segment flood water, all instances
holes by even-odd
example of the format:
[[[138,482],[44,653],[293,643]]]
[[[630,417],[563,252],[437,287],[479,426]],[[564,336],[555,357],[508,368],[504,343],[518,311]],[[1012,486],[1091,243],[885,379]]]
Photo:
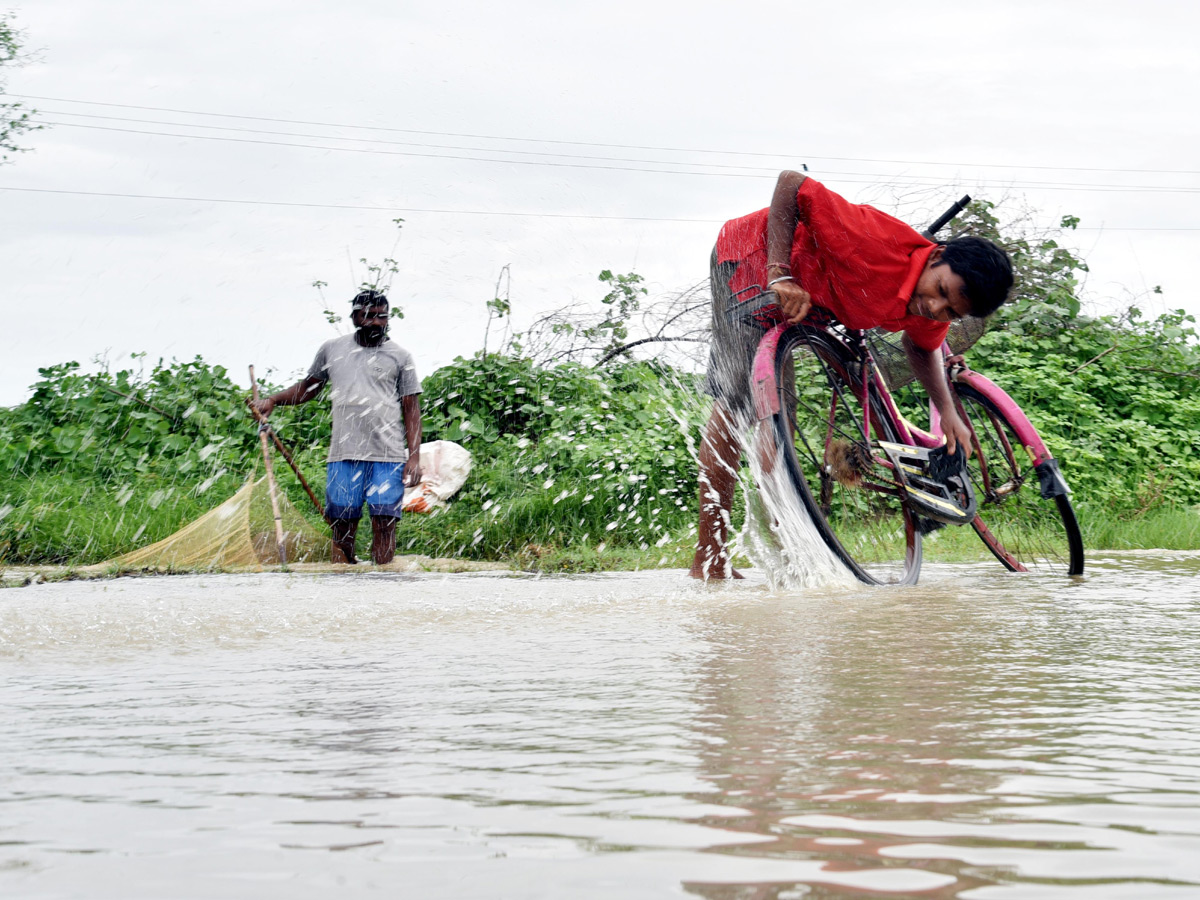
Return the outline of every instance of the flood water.
[[[503,575],[199,576],[40,585],[0,591],[0,896],[60,898],[599,898],[701,897],[722,900],[879,896],[1081,898],[1200,897],[1200,555],[1160,554],[1102,556],[1078,581],[1010,576],[994,565],[926,566],[919,587],[811,589],[783,595],[756,581],[705,588],[674,572],[541,579]]]

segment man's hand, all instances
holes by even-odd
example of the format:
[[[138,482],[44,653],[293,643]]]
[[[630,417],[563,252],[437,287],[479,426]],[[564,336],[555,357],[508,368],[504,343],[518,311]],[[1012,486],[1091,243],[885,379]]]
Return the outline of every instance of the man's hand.
[[[960,444],[964,449],[965,457],[969,458],[972,454],[972,443],[970,430],[955,410],[951,409],[941,414],[941,429],[946,438],[947,449],[952,455]]]
[[[254,401],[247,397],[247,403],[264,418],[270,415],[271,411],[278,405],[298,405],[309,401],[318,393],[326,381],[322,379],[309,376],[271,396]]]
[[[256,401],[247,397],[247,403],[265,418],[269,416],[275,406],[275,401],[273,397],[262,398]]]
[[[404,469],[404,483],[406,487],[411,488],[415,487],[421,482],[422,476],[422,471],[420,461],[419,452],[410,453]]]
[[[794,281],[779,281],[770,288],[775,291],[778,298],[780,307],[788,324],[797,324],[806,317],[811,307],[812,303],[810,294]]]

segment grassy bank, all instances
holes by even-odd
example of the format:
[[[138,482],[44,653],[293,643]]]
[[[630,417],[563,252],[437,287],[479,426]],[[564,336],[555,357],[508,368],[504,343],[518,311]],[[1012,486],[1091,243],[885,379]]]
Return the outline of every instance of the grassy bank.
[[[697,514],[695,448],[706,411],[696,378],[652,363],[625,364],[602,370],[576,365],[542,368],[522,359],[490,354],[456,362],[426,378],[424,400],[426,438],[455,440],[471,450],[476,465],[464,489],[441,515],[405,517],[398,530],[399,553],[500,562],[535,571],[588,571],[685,566],[689,564]],[[196,362],[156,366],[147,376],[128,371],[84,376],[72,365],[47,368],[31,402],[0,413],[0,561],[10,564],[86,565],[106,560],[164,537],[228,498],[259,464],[257,434],[243,407],[244,392],[222,369]],[[1088,406],[1068,423],[1059,414],[1062,390],[1052,396],[1022,395],[1022,403],[1062,456],[1088,549],[1200,549],[1200,488],[1190,469],[1194,460],[1132,453],[1123,445],[1090,450],[1109,427],[1095,417],[1118,404]],[[1144,414],[1136,429],[1110,432],[1135,437],[1138,445],[1188,447],[1200,430],[1191,396],[1153,392],[1154,404],[1170,413],[1150,421],[1150,395],[1140,379],[1133,386]],[[309,480],[321,490],[330,423],[326,400],[276,412],[275,420]],[[930,560],[986,559],[987,552],[969,529],[943,529],[925,543]],[[322,526],[292,474],[280,465],[280,481],[296,508]],[[1001,352],[1009,336],[980,354],[1021,369],[1027,361]],[[1103,373],[1103,360],[1083,370],[1092,381]],[[1115,453],[1121,457],[1119,473],[1107,464]],[[370,529],[360,530],[364,556]],[[741,522],[740,500],[733,521]]]

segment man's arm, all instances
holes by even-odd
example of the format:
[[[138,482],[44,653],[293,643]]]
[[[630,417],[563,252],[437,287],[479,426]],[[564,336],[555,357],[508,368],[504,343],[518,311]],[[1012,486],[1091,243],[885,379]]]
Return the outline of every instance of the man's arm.
[[[260,399],[252,405],[264,416],[269,416],[274,407],[278,405],[297,405],[307,402],[317,395],[325,383],[324,379],[319,379],[309,376],[293,385],[269,397]]]
[[[808,292],[792,278],[789,261],[796,226],[801,218],[796,194],[807,176],[791,170],[785,170],[779,175],[768,213],[767,238],[768,282],[781,279],[767,286],[776,292],[780,305],[788,322],[794,324],[802,320],[807,314],[811,305],[811,298]]]
[[[968,458],[972,452],[970,431],[958,415],[953,402],[940,350],[928,351],[917,346],[905,332],[902,341],[906,354],[915,374],[929,395],[940,415],[942,430],[946,437],[948,450],[953,453],[961,441]]]
[[[420,399],[420,394],[404,395],[401,400],[408,452],[408,457],[404,473],[404,482],[407,487],[415,487],[421,480],[420,448],[422,440],[422,429]]]

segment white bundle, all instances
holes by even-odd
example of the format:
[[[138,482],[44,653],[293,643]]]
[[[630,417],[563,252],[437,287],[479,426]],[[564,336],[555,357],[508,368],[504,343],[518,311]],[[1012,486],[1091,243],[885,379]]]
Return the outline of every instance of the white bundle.
[[[420,459],[423,480],[416,486],[405,490],[402,509],[406,512],[428,513],[445,508],[449,499],[462,487],[472,468],[472,456],[463,446],[450,441],[439,440],[421,444]]]

